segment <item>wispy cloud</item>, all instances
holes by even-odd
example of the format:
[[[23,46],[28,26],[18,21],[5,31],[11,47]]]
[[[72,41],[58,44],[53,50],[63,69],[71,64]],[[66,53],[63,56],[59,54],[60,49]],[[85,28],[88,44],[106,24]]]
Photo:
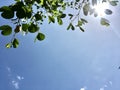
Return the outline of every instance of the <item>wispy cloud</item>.
[[[109,86],[105,85],[103,86],[106,88]]]
[[[16,89],[20,89],[20,84],[21,82],[20,81],[24,79],[24,77],[19,75],[15,75],[17,74],[14,75],[14,73],[12,73],[12,71],[10,67],[6,67],[6,68],[8,72],[8,76],[10,80],[10,84]]]
[[[12,81],[11,82],[15,89],[19,89],[19,82],[18,82],[14,80]]]
[[[112,81],[108,81],[107,84],[105,84],[102,88],[101,86],[100,90],[105,90],[107,87],[112,86],[113,82],[112,84]]]
[[[16,76],[18,80],[23,80],[25,78],[23,77],[18,75]]]
[[[100,90],[104,90],[104,88],[100,88]]]
[[[86,87],[82,87],[82,88],[79,89],[81,90],[86,90]]]
[[[11,68],[10,67],[6,67],[7,70],[10,74],[11,72]]]
[[[109,81],[109,84],[112,85],[113,84],[112,81]]]

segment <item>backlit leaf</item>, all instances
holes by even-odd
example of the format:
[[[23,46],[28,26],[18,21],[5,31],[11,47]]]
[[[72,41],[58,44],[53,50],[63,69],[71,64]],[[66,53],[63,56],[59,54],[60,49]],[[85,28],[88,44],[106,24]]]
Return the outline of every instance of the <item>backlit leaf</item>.
[[[87,16],[89,11],[89,4],[85,4],[83,7],[83,12],[85,16]]]
[[[108,20],[104,18],[101,18],[101,25],[108,26],[110,25]]]
[[[115,1],[113,1],[109,0],[109,2],[112,6],[116,6],[118,2],[117,0]]]
[[[57,17],[57,21],[59,25],[62,25],[63,23],[62,19],[59,17]]]
[[[7,48],[11,48],[12,44],[10,43],[8,43],[4,46]]]

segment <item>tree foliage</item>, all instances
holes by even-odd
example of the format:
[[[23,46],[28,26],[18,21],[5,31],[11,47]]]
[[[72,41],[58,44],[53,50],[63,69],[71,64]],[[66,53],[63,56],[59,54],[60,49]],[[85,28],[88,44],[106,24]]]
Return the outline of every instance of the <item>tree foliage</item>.
[[[104,3],[108,3],[113,6],[116,6],[118,2],[117,0],[14,0],[13,4],[12,4],[8,6],[2,6],[0,9],[1,15],[4,19],[11,20],[15,26],[15,28],[13,28],[9,25],[4,25],[0,26],[1,34],[2,35],[4,36],[13,35],[13,37],[10,42],[6,44],[6,48],[12,48],[10,47],[17,48],[19,45],[19,41],[16,37],[17,33],[18,33],[22,32],[26,34],[29,33],[37,33],[35,38],[35,42],[37,40],[41,41],[45,39],[45,35],[41,32],[40,27],[47,18],[49,24],[57,22],[60,25],[64,24],[63,23],[63,18],[69,17],[69,23],[67,27],[67,30],[74,30],[77,28],[78,28],[83,32],[85,31],[83,27],[84,23],[85,24],[89,22],[84,18],[81,16],[87,16],[92,15],[96,17],[98,16],[98,14],[95,9],[94,6],[100,3],[100,2]],[[110,25],[109,20],[105,19],[106,18],[101,17],[100,23],[102,24],[100,25],[108,26]],[[106,8],[104,12],[106,15],[110,15],[113,13],[111,9]],[[76,13],[71,13],[73,12],[67,13],[66,13],[63,11],[70,9],[76,10]],[[77,24],[72,23],[75,21]]]

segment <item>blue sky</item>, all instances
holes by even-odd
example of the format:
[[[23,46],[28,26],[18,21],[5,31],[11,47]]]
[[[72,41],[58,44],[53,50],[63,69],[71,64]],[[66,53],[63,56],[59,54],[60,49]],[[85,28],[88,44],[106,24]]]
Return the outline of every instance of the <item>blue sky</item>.
[[[85,26],[86,30],[86,32],[82,32],[78,29],[74,31],[67,31],[66,28],[68,22],[66,20],[64,25],[60,26],[56,24],[50,24],[50,25],[45,23],[41,28],[42,32],[44,32],[47,38],[43,41],[34,43],[34,35],[29,34],[24,36],[21,35],[23,34],[18,35],[18,39],[20,40],[20,46],[16,49],[6,49],[3,45],[9,41],[9,37],[4,37],[0,35],[0,63],[1,61],[0,68],[0,90],[120,90],[120,84],[119,86],[120,81],[119,79],[120,75],[120,71],[118,68],[120,65],[120,33],[119,29],[120,17],[119,9],[120,11],[120,6],[116,6],[118,7],[112,9],[114,9],[114,13],[112,16],[106,17],[109,18],[111,22],[111,26],[107,28],[100,25],[99,24],[99,20],[92,17],[86,17],[88,18],[90,23]],[[10,21],[7,21],[1,18],[0,19],[0,25],[6,24],[10,24]],[[9,4],[13,1],[7,0],[3,0],[5,1],[0,2],[0,6],[4,5],[5,3]]]

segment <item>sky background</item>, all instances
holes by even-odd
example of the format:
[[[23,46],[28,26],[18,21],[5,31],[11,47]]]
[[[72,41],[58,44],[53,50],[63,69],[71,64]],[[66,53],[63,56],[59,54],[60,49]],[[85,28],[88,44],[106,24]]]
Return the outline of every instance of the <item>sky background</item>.
[[[46,23],[41,27],[41,31],[46,35],[46,39],[43,41],[34,43],[34,39],[35,35],[28,34],[24,36],[20,33],[17,37],[20,41],[20,46],[16,49],[10,48],[12,49],[7,49],[3,46],[10,41],[10,37],[5,37],[0,34],[0,90],[120,90],[120,71],[118,68],[120,65],[120,29],[120,14],[119,12],[120,8],[119,4],[116,8],[112,8],[114,12],[112,16],[107,16],[111,23],[111,26],[106,28],[100,25],[98,18],[86,17],[90,21],[85,27],[86,31],[84,33],[77,29],[74,31],[67,31],[66,28],[68,22],[64,20],[64,25],[60,26],[57,24],[50,24],[50,25]],[[13,0],[0,0],[0,6],[12,3]],[[4,24],[11,24],[11,22],[4,19],[0,18],[0,26]]]

